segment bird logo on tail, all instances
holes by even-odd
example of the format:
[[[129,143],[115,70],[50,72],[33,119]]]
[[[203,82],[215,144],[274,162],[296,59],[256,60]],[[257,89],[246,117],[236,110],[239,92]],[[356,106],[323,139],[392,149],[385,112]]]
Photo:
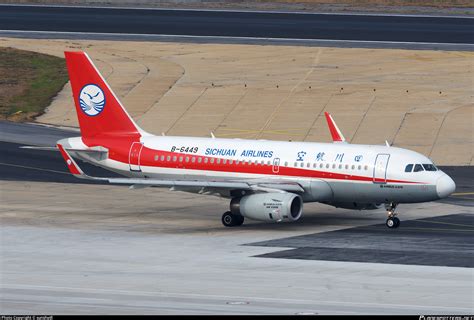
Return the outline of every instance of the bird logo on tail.
[[[79,96],[79,104],[83,112],[89,116],[96,116],[102,112],[105,106],[105,96],[103,90],[98,86],[94,84],[88,84],[81,89]]]

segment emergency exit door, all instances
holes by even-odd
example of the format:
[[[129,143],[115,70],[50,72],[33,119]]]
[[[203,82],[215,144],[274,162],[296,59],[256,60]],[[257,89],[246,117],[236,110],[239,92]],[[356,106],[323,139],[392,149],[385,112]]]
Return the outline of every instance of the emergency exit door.
[[[278,158],[274,158],[273,163],[272,169],[273,173],[279,173],[280,159]]]

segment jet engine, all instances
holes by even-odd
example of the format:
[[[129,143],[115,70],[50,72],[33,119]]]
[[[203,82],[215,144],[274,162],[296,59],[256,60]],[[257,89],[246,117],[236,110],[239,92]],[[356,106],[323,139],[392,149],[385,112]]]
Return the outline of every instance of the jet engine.
[[[296,221],[301,217],[303,208],[303,200],[299,195],[291,193],[261,193],[259,194],[254,194],[232,199],[230,206],[232,214],[243,216],[250,219],[262,221],[272,221],[276,222],[285,221]]]

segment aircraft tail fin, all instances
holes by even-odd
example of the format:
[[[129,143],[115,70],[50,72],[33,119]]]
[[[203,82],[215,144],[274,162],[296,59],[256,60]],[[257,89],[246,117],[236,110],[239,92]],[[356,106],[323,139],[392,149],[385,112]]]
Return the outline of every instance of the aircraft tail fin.
[[[114,135],[140,137],[143,132],[135,123],[120,102],[87,54],[81,51],[79,52],[65,52],[66,62],[72,89],[73,97],[79,122],[82,138],[87,145],[87,139],[98,138],[109,135]]]

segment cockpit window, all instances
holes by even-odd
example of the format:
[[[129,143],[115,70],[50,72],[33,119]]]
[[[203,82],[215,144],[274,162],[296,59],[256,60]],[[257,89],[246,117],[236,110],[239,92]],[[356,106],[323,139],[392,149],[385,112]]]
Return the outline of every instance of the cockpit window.
[[[417,172],[424,171],[424,170],[421,164],[416,164],[414,168],[414,172]]]
[[[411,172],[413,168],[413,164],[408,164],[405,169],[405,172]]]
[[[436,166],[432,164],[423,164],[424,169],[427,171],[436,171],[438,170]]]

